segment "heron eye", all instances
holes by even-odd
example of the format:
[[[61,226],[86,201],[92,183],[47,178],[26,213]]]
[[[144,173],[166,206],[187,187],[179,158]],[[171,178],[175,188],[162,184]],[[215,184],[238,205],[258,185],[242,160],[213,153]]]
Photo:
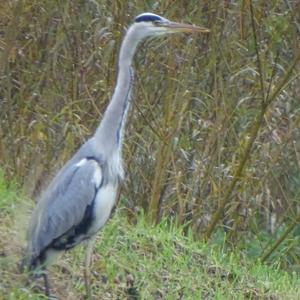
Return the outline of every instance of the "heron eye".
[[[153,24],[157,26],[160,25],[161,25],[162,22],[159,20],[155,20],[154,19]]]

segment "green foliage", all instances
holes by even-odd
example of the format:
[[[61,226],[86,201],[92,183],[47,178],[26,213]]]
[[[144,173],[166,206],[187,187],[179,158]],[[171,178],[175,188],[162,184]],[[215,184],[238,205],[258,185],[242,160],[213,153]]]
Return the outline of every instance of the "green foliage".
[[[143,11],[153,11],[174,20],[198,24],[210,28],[211,34],[174,36],[143,42],[135,58],[136,80],[133,105],[124,148],[127,181],[122,191],[123,202],[120,207],[127,207],[129,222],[135,222],[137,212],[143,210],[159,223],[161,218],[175,217],[177,225],[182,225],[200,239],[221,234],[226,229],[226,242],[236,248],[244,249],[247,241],[251,241],[249,252],[258,257],[282,239],[269,258],[281,260],[280,265],[286,268],[299,265],[297,240],[293,230],[299,217],[300,155],[299,65],[296,61],[300,54],[299,7],[297,1],[178,1],[108,1],[104,0],[90,1],[25,1],[4,1],[0,2],[0,87],[0,164],[7,178],[16,178],[26,189],[30,195],[37,195],[50,177],[94,131],[109,100],[115,83],[117,54],[125,27],[131,22],[135,15]],[[1,198],[0,208],[14,201]],[[251,243],[258,237],[259,243]]]
[[[275,264],[271,266],[262,265],[255,257],[249,256],[246,250],[236,249],[227,252],[223,231],[219,231],[208,243],[195,241],[191,230],[187,232],[173,220],[165,218],[156,226],[150,225],[144,213],[138,213],[135,224],[129,224],[123,209],[118,209],[100,234],[94,252],[92,267],[92,289],[93,299],[234,299],[298,299],[300,295],[300,279],[296,273],[283,271]],[[1,250],[0,263],[0,299],[22,300],[29,299],[46,299],[38,286],[44,283],[38,279],[34,280],[28,278],[28,274],[20,274],[17,268],[17,263],[22,255],[21,246],[21,240],[15,239],[13,222],[19,223],[20,219],[15,220],[9,216],[16,216],[15,210],[11,212],[0,220],[0,246]],[[60,299],[82,299],[84,294],[83,267],[84,247],[77,247],[58,260],[57,264],[49,268],[53,294]],[[15,189],[10,188],[4,196],[12,193],[16,194]],[[17,201],[17,209],[21,206],[21,201]],[[256,241],[251,242],[253,248]]]
[[[0,168],[0,216],[3,216],[9,212],[15,209],[16,209],[16,197],[17,199],[16,190],[15,192],[17,185],[14,181],[12,181],[8,184],[6,180],[4,178],[4,173]]]
[[[264,266],[255,259],[240,255],[239,251],[234,251],[228,254],[224,250],[225,245],[214,240],[207,244],[200,242],[194,241],[191,235],[185,236],[182,228],[177,227],[165,219],[157,226],[150,226],[143,215],[139,216],[135,225],[130,225],[118,214],[104,231],[101,240],[96,249],[101,254],[104,265],[104,274],[108,276],[108,282],[112,285],[117,276],[124,282],[128,276],[134,278],[134,285],[138,291],[141,299],[153,299],[157,297],[163,299],[177,299],[181,297],[185,299],[244,299],[249,292],[249,297],[283,297],[282,290],[283,286],[289,297],[296,299],[298,291],[294,289],[299,279],[277,269]],[[106,265],[106,261],[111,262]]]

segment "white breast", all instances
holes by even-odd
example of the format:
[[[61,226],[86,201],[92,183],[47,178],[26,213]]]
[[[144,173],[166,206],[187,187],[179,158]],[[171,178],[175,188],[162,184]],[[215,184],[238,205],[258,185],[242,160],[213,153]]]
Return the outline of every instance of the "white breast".
[[[94,216],[95,218],[91,227],[89,230],[89,233],[94,234],[106,223],[111,213],[111,211],[115,202],[118,188],[118,185],[116,185],[108,184],[108,185],[100,187],[96,196],[94,210]]]

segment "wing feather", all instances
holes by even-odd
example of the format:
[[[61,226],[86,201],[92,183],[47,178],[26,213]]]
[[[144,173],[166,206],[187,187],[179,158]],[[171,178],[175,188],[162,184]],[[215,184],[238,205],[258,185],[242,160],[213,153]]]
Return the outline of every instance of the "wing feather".
[[[33,215],[29,231],[29,251],[33,257],[38,257],[43,250],[54,240],[61,236],[80,223],[84,217],[85,212],[87,207],[92,204],[96,193],[102,183],[102,170],[100,164],[96,161],[92,159],[85,159],[77,163],[68,164],[59,172],[50,185],[37,205]]]

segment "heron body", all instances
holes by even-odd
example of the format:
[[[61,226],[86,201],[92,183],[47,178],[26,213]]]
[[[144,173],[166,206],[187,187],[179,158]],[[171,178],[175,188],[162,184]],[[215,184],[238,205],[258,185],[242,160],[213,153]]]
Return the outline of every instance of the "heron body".
[[[122,161],[122,143],[127,115],[131,100],[131,94],[133,79],[132,60],[139,42],[147,37],[179,32],[208,32],[207,29],[191,25],[172,22],[160,16],[150,13],[145,13],[136,17],[135,22],[129,28],[126,33],[121,46],[119,57],[117,83],[111,100],[101,122],[94,135],[86,142],[79,149],[57,174],[42,195],[32,215],[28,231],[27,263],[30,270],[45,269],[53,255],[72,248],[85,240],[93,241],[100,228],[107,222],[115,202],[119,185],[124,176]],[[92,246],[89,246],[86,258],[86,266],[89,266]],[[50,293],[45,278],[46,294]]]
[[[27,252],[30,253],[30,267],[36,267],[40,265],[47,265],[48,259],[48,253],[63,251],[74,247],[79,243],[92,237],[105,223],[109,217],[110,213],[115,202],[119,182],[122,176],[122,166],[110,165],[95,154],[84,149],[95,147],[93,138],[83,145],[75,155],[61,170],[54,179],[38,203],[34,211],[28,233],[30,237],[30,241]],[[116,164],[121,164],[120,159]]]

